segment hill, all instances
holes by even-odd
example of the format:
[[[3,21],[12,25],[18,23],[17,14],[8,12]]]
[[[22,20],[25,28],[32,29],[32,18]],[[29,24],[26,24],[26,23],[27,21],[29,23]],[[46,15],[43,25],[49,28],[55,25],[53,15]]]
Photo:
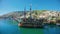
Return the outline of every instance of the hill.
[[[59,12],[54,11],[42,10],[33,10],[32,12],[31,10],[32,17],[35,18],[43,18],[41,17],[46,18],[50,16],[51,18],[51,16],[55,16],[55,18],[58,14],[59,13],[60,14]],[[15,12],[11,12],[7,14],[5,14],[2,16],[0,17],[9,17],[13,16],[14,17],[20,17],[24,16],[24,11],[13,11]],[[26,16],[29,17],[30,15],[30,11],[26,11]]]

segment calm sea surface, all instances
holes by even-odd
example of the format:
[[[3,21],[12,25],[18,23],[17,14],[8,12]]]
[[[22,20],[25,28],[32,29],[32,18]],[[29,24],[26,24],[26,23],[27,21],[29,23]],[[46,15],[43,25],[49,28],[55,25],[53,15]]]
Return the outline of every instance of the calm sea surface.
[[[44,28],[22,28],[18,26],[18,22],[15,21],[10,19],[0,19],[0,34],[60,34],[60,27],[56,26],[44,26]]]

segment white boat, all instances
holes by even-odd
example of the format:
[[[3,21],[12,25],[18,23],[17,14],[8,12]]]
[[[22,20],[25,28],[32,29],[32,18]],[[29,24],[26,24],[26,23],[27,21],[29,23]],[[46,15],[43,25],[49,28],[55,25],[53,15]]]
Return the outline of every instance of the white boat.
[[[60,23],[56,23],[57,26],[60,26]]]

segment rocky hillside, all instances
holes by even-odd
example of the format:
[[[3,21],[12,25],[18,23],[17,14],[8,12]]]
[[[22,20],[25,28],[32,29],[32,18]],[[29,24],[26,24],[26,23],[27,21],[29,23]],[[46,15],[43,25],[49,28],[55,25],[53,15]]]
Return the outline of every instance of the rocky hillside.
[[[32,16],[36,18],[40,18],[42,15],[45,19],[46,18],[50,16],[57,16],[58,14],[58,12],[54,11],[42,10],[35,10],[31,11]],[[16,12],[11,12],[0,17],[12,17],[10,16],[16,17],[20,17],[24,15],[24,11],[14,11]],[[26,16],[27,16],[31,13],[29,11],[26,11]],[[60,13],[59,12],[59,14],[60,14]]]
[[[3,15],[0,17],[8,17],[13,16],[17,17],[23,15],[23,11],[14,11],[16,12],[11,12]]]

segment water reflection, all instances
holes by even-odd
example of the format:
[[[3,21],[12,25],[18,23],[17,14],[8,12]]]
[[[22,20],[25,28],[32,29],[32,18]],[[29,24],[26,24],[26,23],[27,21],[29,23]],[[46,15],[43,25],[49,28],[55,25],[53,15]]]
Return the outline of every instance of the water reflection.
[[[52,26],[48,25],[50,26],[45,26],[45,27],[41,29],[42,28],[23,28],[19,27],[22,34],[60,34],[60,27],[56,26]]]
[[[60,30],[60,27],[56,26],[50,27],[52,26],[47,26],[47,28],[44,28],[44,34],[59,34]]]
[[[0,34],[60,34],[60,27],[58,26],[57,26],[53,25],[55,26],[51,25],[53,26],[47,25],[49,26],[44,26],[44,28],[23,28],[19,27],[17,22],[12,20],[7,19],[3,20],[5,19],[0,19]]]
[[[19,27],[22,34],[43,34],[43,29],[37,28],[23,28]]]
[[[19,34],[21,32],[19,31],[18,30],[18,26],[17,25],[7,24],[9,23],[8,20],[0,20],[0,33],[3,34]]]

